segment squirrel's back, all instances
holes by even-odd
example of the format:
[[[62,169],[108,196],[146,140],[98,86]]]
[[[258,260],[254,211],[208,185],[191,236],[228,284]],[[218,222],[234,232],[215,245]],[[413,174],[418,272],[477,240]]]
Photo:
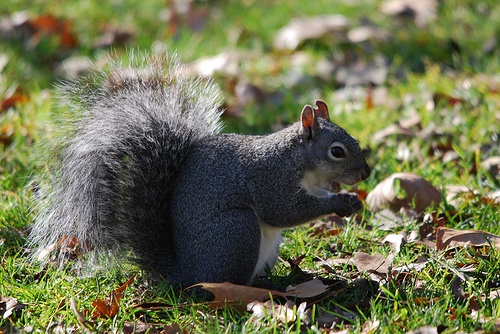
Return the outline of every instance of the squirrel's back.
[[[64,257],[64,247],[60,243],[70,243],[75,238],[84,251],[90,251],[94,259],[110,251],[116,255],[133,248],[135,244],[150,244],[148,252],[156,250],[157,254],[134,254],[143,265],[148,267],[148,259],[158,258],[162,253],[164,261],[169,261],[169,248],[172,243],[164,239],[169,233],[167,202],[169,197],[171,179],[181,164],[191,143],[218,132],[220,127],[219,94],[215,84],[187,76],[186,70],[175,57],[163,56],[132,55],[128,66],[116,61],[109,61],[108,68],[94,71],[89,77],[60,85],[59,90],[67,114],[71,113],[69,120],[62,122],[66,127],[58,138],[52,140],[53,146],[44,147],[45,154],[64,141],[58,161],[51,168],[51,175],[38,179],[37,213],[30,237],[31,241],[36,247],[35,257],[43,257],[51,245],[59,244],[60,255]],[[157,235],[162,240],[153,240]]]

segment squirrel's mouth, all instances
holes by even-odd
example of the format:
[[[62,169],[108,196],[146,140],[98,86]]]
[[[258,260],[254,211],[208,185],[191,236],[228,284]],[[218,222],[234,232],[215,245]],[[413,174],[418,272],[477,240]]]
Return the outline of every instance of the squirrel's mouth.
[[[330,185],[329,189],[325,189],[328,190],[330,192],[334,193],[338,193],[341,189],[341,184],[338,182],[332,181],[330,184]]]
[[[328,198],[338,193],[342,190],[341,184],[348,184],[351,182],[343,182],[346,181],[342,178],[328,179],[314,170],[305,172],[303,177],[300,183],[301,188],[309,194],[309,195],[320,198]]]
[[[317,186],[314,191],[309,194],[311,194],[317,197],[329,197],[341,192],[342,189],[341,182],[332,181],[327,184],[325,184],[322,186]]]

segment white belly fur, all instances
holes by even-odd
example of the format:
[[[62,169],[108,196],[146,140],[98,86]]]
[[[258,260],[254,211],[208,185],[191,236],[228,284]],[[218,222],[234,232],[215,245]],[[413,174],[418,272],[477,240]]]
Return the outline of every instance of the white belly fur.
[[[272,268],[275,264],[278,257],[279,250],[279,246],[281,242],[282,238],[282,229],[277,227],[271,226],[265,223],[261,222],[260,224],[261,232],[261,236],[259,254],[258,262],[255,269],[253,277],[265,275],[266,265]]]

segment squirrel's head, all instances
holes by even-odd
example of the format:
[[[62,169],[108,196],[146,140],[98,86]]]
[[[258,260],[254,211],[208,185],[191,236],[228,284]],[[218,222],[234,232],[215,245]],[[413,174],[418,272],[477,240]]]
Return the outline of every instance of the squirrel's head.
[[[370,169],[362,153],[357,141],[343,129],[330,121],[329,113],[327,105],[322,101],[317,100],[316,103],[317,109],[310,106],[305,106],[301,114],[300,131],[302,142],[305,146],[307,151],[307,158],[311,164],[311,168],[305,171],[301,182],[301,186],[308,194],[318,197],[327,197],[340,190],[340,184],[354,185],[368,178],[370,173]]]

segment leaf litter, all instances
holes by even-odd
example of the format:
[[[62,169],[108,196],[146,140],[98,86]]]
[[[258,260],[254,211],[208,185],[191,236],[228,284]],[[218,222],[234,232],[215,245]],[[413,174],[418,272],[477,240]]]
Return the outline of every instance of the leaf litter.
[[[458,263],[452,258],[459,248],[498,250],[498,236],[475,230],[453,230],[445,227],[447,220],[442,216],[423,215],[432,206],[440,203],[435,191],[422,177],[415,183],[411,177],[401,178],[389,175],[390,187],[379,194],[372,192],[369,202],[378,196],[383,204],[375,206],[373,218],[368,222],[391,233],[382,238],[379,244],[390,243],[390,254],[357,252],[337,259],[333,258],[324,260],[324,266],[343,265],[342,274],[350,284],[343,284],[340,291],[360,287],[352,282],[369,272],[371,278],[401,280],[415,279],[415,286],[421,282],[414,277],[428,266],[435,266],[452,275],[449,288],[454,295],[472,302],[473,298],[463,289],[469,278],[463,272],[477,269],[473,261],[472,267]],[[292,286],[288,291],[258,290],[248,287],[211,286],[218,291],[218,307],[227,307],[227,301],[242,304],[253,305],[252,311],[254,315],[267,313],[276,314],[282,323],[294,322],[297,318],[306,319],[310,316],[310,307],[320,300],[333,299],[339,291],[318,279],[309,280],[320,273],[306,273],[300,269],[300,260],[295,262],[294,270],[305,283]],[[339,16],[300,19],[292,21],[275,35],[275,48],[279,50],[295,50],[301,48],[308,40],[334,37],[343,42],[360,43],[373,39],[382,41],[392,38],[391,34],[373,25],[364,25],[357,29],[345,18]],[[432,142],[428,154],[448,163],[456,162],[460,158],[451,144],[450,135],[440,127],[424,126],[419,116],[401,120],[373,136],[371,141],[377,145],[385,146],[404,138],[398,145],[398,161],[408,161],[417,154],[426,154],[418,148],[405,142],[416,138]],[[383,58],[381,63],[366,63],[355,59],[341,64],[329,64],[336,68],[327,75],[339,86],[352,85],[356,87],[341,87],[336,93],[359,91],[367,112],[378,106],[387,106],[387,90],[383,87],[370,87],[385,83],[388,75],[388,66]],[[47,15],[32,18],[22,11],[6,18],[1,32],[8,38],[22,37],[30,49],[36,47],[42,38],[55,37],[59,50],[78,44],[68,20]],[[380,9],[384,14],[411,21],[421,28],[436,19],[436,1],[425,1],[420,4],[406,0],[383,1]],[[484,194],[468,186],[462,186],[461,191],[454,193],[446,185],[447,203],[455,208],[472,203],[497,205],[495,192]],[[212,60],[211,66],[200,66],[209,78],[223,71],[229,77],[239,73],[241,55],[235,58],[224,54]],[[355,319],[360,314],[343,307],[320,309],[317,319],[320,326],[333,328],[334,324]],[[270,94],[254,83],[243,81],[236,83],[234,94],[239,103],[245,105],[247,100],[262,102]],[[431,91],[426,106],[429,112],[437,111],[437,106],[457,107],[468,103],[459,95]],[[118,289],[102,300],[95,301],[96,312],[102,317],[113,317],[119,308],[123,289]],[[128,43],[130,32],[115,27],[95,41],[94,47]],[[309,234],[324,239],[341,235],[345,230],[345,221],[338,225],[321,226]],[[478,161],[486,175],[498,184],[498,157],[484,157]],[[398,264],[398,254],[415,245],[424,247],[428,256],[419,255],[408,263]],[[168,28],[174,35],[182,23],[182,15],[187,16],[186,24],[192,28],[190,16],[196,17],[197,24],[203,21],[203,15],[198,17],[189,10],[186,14],[172,13],[173,18]],[[159,327],[137,320],[124,327],[154,332]],[[6,302],[3,296],[3,318],[12,316],[17,308],[13,298]],[[1,101],[3,110],[25,103],[27,99],[21,96]],[[473,78],[478,82],[483,80],[490,93],[498,94],[498,82],[489,78]],[[361,332],[366,333],[376,331],[378,320],[366,321]],[[411,237],[393,231],[400,231],[415,223],[421,224]],[[164,333],[184,332],[178,324],[163,325]],[[437,327],[428,326],[415,329],[414,333],[439,332]],[[79,311],[75,306],[74,311],[82,326],[88,313]],[[492,288],[484,299],[498,299],[498,288]],[[12,138],[11,129],[3,129],[6,138]],[[381,97],[374,100],[373,92],[382,92]],[[361,305],[369,299],[355,301],[354,306]],[[436,298],[419,299],[429,303],[435,302]],[[481,323],[495,321],[482,316]],[[160,304],[149,303],[149,307],[164,307]],[[425,184],[426,190],[420,189],[419,182]],[[246,58],[254,59],[256,55],[246,54]],[[313,299],[298,303],[300,298]],[[330,273],[339,273],[331,268]],[[500,120],[498,111],[495,119]],[[500,326],[496,320],[497,331]],[[409,188],[406,183],[411,180]]]

